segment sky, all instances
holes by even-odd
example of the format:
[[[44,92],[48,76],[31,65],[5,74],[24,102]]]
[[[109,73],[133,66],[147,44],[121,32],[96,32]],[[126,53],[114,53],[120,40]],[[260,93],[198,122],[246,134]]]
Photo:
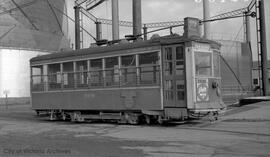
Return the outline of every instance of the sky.
[[[195,17],[201,19],[203,18],[203,9],[201,0],[142,0],[142,22],[145,23],[159,22],[176,21],[182,21],[186,17]],[[243,18],[239,18],[237,19],[233,19],[211,23],[211,36],[215,38],[220,39],[240,40],[244,38],[243,28]],[[217,15],[226,12],[246,7],[252,0],[210,0],[210,16]],[[119,0],[119,19],[125,21],[132,21],[132,0]],[[99,18],[111,19],[111,4],[110,0],[108,0],[91,11],[92,14]],[[267,25],[268,30],[267,31],[268,49],[270,53],[270,0],[265,0],[265,9]],[[251,21],[251,27],[252,47],[253,51],[256,51],[256,33],[254,18]],[[93,22],[88,20],[84,17],[84,22],[83,26],[90,32],[95,36],[95,26]],[[102,38],[111,40],[111,25],[103,25],[102,27],[103,33]],[[68,15],[74,19],[74,12],[73,8],[74,2],[73,0],[67,0],[68,10]],[[124,36],[128,34],[132,34],[132,28],[120,27],[120,38],[124,38]],[[69,36],[73,44],[74,42],[74,23],[69,21]],[[84,32],[84,47],[89,47],[90,43],[95,41]],[[182,34],[184,28],[177,28],[173,29],[174,33]],[[162,32],[157,32],[161,35],[169,34],[167,30]],[[256,53],[254,53],[253,58],[256,58]],[[268,58],[270,58],[270,54],[268,53]]]

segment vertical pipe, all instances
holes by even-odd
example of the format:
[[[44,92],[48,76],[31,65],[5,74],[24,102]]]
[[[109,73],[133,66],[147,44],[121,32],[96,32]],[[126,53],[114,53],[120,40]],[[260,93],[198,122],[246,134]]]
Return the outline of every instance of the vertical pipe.
[[[263,95],[265,96],[270,94],[269,91],[268,73],[268,64],[267,51],[266,30],[265,17],[264,4],[264,0],[260,0],[262,1],[259,1],[259,6],[260,24],[260,35],[261,45],[260,43],[261,49],[261,57],[262,75],[262,79],[263,91]]]
[[[144,23],[143,32],[144,36],[144,40],[147,40],[147,28],[145,24]]]
[[[250,25],[250,16],[245,16],[245,20],[246,32],[245,37],[246,35],[246,43],[250,43],[251,41]]]
[[[111,3],[112,7],[112,39],[114,40],[118,40],[119,38],[119,11],[118,0],[113,0],[111,1],[112,5]]]
[[[244,21],[245,19],[245,41],[248,46],[249,50],[249,53],[245,55],[248,55],[249,56],[248,58],[250,63],[252,63],[252,55],[251,40],[250,25],[250,16],[246,15],[251,11],[249,9],[245,14]],[[252,69],[253,67],[252,66],[254,65],[250,64],[249,65],[249,73],[251,77],[250,81],[250,85],[254,84],[252,82]]]
[[[102,39],[102,31],[101,22],[95,22],[96,26],[96,40],[99,41]]]
[[[75,14],[75,47],[76,51],[78,49],[80,49],[80,8],[79,6],[75,6],[74,8]]]
[[[201,22],[199,25],[199,36],[202,38],[204,34],[203,34],[202,30],[203,32],[203,24]]]
[[[249,56],[248,58],[250,63],[252,63],[253,58],[252,55],[251,40],[250,25],[250,16],[247,15],[247,13],[245,13],[245,19],[244,17],[245,23],[245,41],[248,46],[249,51],[250,52],[245,55]],[[251,64],[249,64],[249,67],[250,71],[249,69],[250,79],[250,85],[254,84],[252,82],[252,71],[253,65]]]
[[[210,18],[210,5],[209,0],[203,0],[203,17],[204,21],[207,20],[211,19]],[[209,39],[210,37],[210,23],[208,22],[204,22],[204,38]]]
[[[140,34],[141,34],[142,25],[141,8],[141,0],[132,0],[133,4],[132,9],[133,7],[133,35],[136,36]]]
[[[170,27],[170,35],[174,34],[173,33],[172,27]]]

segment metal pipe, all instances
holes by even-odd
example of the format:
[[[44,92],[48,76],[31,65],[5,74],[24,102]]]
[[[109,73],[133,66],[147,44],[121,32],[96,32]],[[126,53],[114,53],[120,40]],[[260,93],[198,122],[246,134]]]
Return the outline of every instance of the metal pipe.
[[[136,36],[141,34],[142,32],[141,33],[142,28],[142,24],[141,9],[141,0],[133,0],[133,7],[132,5],[133,11],[133,35]]]
[[[80,34],[80,8],[79,6],[75,6],[74,8],[75,14],[75,49],[77,49],[75,50],[80,49],[80,37],[81,39]]]
[[[147,40],[147,29],[148,29],[144,23],[143,32],[144,40]]]
[[[98,41],[102,39],[102,31],[101,22],[95,22],[96,26],[96,41]]]
[[[209,0],[203,0],[203,17],[204,21],[209,20],[210,18],[210,5]],[[210,23],[208,22],[204,22],[204,38],[209,39],[210,37]]]
[[[250,43],[251,41],[250,25],[250,16],[245,16],[245,20],[246,32],[245,36],[246,34],[246,43]]]
[[[267,51],[266,30],[265,17],[264,4],[264,0],[260,0],[259,2],[259,6],[260,24],[260,35],[261,45],[260,43],[261,49],[261,59],[262,73],[262,77],[263,95],[265,96],[270,94],[269,91],[268,73],[268,64]]]
[[[112,0],[112,5],[111,3],[112,7],[112,39],[114,40],[118,40],[119,38],[119,11],[118,0]]]

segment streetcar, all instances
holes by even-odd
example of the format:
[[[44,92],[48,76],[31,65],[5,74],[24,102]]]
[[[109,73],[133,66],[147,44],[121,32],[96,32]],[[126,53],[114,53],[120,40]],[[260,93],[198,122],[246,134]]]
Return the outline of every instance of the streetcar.
[[[181,36],[176,34],[134,42],[121,42],[114,44],[92,47],[84,49],[56,53],[35,57],[30,60],[31,76],[31,99],[32,109],[39,114],[46,113],[51,120],[56,119],[76,121],[97,120],[114,120],[120,123],[136,124],[144,120],[147,124],[154,123],[162,123],[166,121],[174,121],[187,120],[191,118],[209,115],[216,115],[225,108],[221,95],[220,58],[220,44],[216,42],[195,36]]]

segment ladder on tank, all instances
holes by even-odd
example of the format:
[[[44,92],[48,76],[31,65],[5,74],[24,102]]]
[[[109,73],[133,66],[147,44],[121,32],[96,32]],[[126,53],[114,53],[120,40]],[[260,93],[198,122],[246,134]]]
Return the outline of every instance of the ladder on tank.
[[[257,48],[257,52],[258,66],[257,64],[258,72],[258,83],[260,88],[259,90],[261,96],[262,94],[262,76],[261,72],[262,68],[261,63],[261,41],[260,34],[261,32],[260,27],[261,29],[260,22],[260,15],[259,4],[259,0],[256,0],[255,6],[256,18],[256,32]]]

